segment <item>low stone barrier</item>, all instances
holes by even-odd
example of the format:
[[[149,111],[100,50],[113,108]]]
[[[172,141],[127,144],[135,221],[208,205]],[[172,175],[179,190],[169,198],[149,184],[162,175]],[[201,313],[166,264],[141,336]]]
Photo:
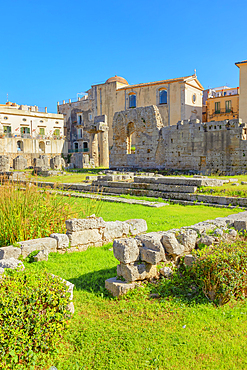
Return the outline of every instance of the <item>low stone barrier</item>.
[[[157,279],[161,276],[169,277],[172,273],[171,267],[177,265],[181,257],[185,257],[185,264],[190,265],[194,262],[194,257],[190,252],[200,244],[210,245],[218,243],[222,240],[233,241],[238,235],[236,230],[240,231],[247,230],[247,212],[240,213],[213,220],[209,220],[197,223],[197,224],[179,229],[173,229],[168,231],[152,232],[140,235],[133,238],[122,238],[114,241],[113,246],[114,257],[121,263],[117,267],[117,276],[109,279],[105,281],[105,286],[107,290],[111,292],[113,296],[118,296],[124,294],[129,290],[134,288],[145,280]]]
[[[102,217],[96,217],[93,215],[85,219],[72,219],[66,221],[66,234],[53,233],[48,237],[23,241],[16,243],[20,246],[8,246],[0,248],[0,260],[4,260],[10,258],[19,259],[20,257],[25,258],[35,251],[38,251],[35,257],[35,261],[48,260],[48,253],[55,252],[63,253],[68,252],[85,251],[90,246],[94,246],[98,247],[113,241],[115,239],[131,236],[135,236],[147,231],[147,225],[145,220],[139,219],[134,219],[125,221],[105,222]]]

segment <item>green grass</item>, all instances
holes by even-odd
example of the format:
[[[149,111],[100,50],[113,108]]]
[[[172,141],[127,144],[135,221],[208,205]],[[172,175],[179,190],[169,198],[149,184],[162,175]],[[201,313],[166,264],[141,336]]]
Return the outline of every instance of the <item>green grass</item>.
[[[54,364],[59,370],[82,369],[112,370],[181,369],[243,369],[247,368],[246,339],[246,323],[247,307],[246,303],[238,303],[217,308],[207,301],[200,304],[187,304],[177,296],[161,299],[150,299],[149,294],[152,289],[149,285],[133,292],[120,299],[112,299],[104,288],[104,280],[115,275],[117,262],[109,249],[110,245],[99,248],[91,248],[84,252],[63,255],[51,254],[48,262],[28,264],[27,269],[47,270],[70,281],[75,284],[74,295],[74,302],[76,310],[71,322],[69,331],[65,334],[59,353],[56,358],[47,360],[47,369]]]
[[[146,220],[148,227],[148,231],[156,231],[167,230],[173,228],[178,228],[195,224],[195,223],[209,219],[213,219],[217,217],[223,217],[233,213],[237,213],[241,210],[232,210],[225,208],[218,208],[203,206],[193,206],[171,205],[159,208],[146,207],[141,205],[133,205],[118,203],[110,203],[102,200],[102,207],[98,215],[103,217],[104,221],[113,221],[117,220],[122,221],[133,218],[142,218]],[[83,198],[77,198],[73,206],[77,210],[79,217],[84,217],[83,210],[88,201]],[[70,198],[69,197],[68,202],[74,202],[74,199]]]
[[[26,264],[26,268],[41,271],[45,269],[75,284],[74,295],[75,313],[71,321],[69,330],[63,339],[57,357],[47,359],[47,370],[52,364],[60,370],[80,370],[84,369],[105,370],[135,370],[204,369],[243,369],[247,368],[246,339],[247,304],[242,302],[217,308],[204,299],[197,304],[185,302],[179,295],[150,300],[149,295],[156,288],[149,284],[119,299],[113,299],[104,288],[105,279],[116,276],[117,261],[110,250],[112,243],[100,248],[89,248],[88,251],[61,255],[51,253],[47,262]],[[147,221],[149,231],[165,230],[186,225],[236,212],[231,210],[197,206],[186,206],[172,205],[158,209],[135,205],[117,204],[104,202],[100,214],[106,220],[125,220],[131,218],[143,218]],[[77,199],[77,212],[85,206],[85,199]]]

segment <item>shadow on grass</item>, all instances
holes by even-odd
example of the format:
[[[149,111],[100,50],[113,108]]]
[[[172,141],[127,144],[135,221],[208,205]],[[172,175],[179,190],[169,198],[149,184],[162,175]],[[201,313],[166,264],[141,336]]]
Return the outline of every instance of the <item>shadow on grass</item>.
[[[77,278],[74,278],[70,279],[70,282],[73,283],[78,291],[83,290],[97,295],[103,293],[104,297],[109,295],[106,289],[105,288],[105,280],[106,280],[117,275],[116,268],[117,267],[114,267],[110,269],[104,269],[92,272],[82,275]]]

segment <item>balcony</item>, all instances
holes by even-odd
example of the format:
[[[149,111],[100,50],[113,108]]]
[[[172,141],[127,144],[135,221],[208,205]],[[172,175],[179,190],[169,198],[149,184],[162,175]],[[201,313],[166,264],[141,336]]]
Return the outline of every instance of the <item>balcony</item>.
[[[236,118],[238,116],[238,112],[233,110],[233,108],[228,109],[222,108],[219,109],[212,112],[212,114],[209,114],[209,118],[211,119],[216,116],[223,115],[230,115],[234,116],[235,114]]]
[[[68,153],[78,153],[76,152],[88,153],[89,152],[89,148],[80,148],[76,149],[68,149]]]

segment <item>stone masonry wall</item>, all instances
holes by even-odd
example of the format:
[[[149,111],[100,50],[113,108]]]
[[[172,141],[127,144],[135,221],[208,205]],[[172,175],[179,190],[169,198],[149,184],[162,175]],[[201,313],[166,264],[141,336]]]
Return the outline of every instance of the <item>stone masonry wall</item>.
[[[117,267],[117,276],[109,279],[105,281],[105,287],[111,292],[113,296],[118,296],[123,294],[139,285],[142,281],[147,280],[157,279],[161,276],[170,277],[172,274],[172,267],[179,263],[180,257],[184,257],[184,263],[189,266],[194,262],[195,258],[190,252],[200,244],[210,245],[219,243],[221,239],[228,241],[234,241],[238,235],[237,231],[247,230],[247,212],[243,212],[238,214],[232,215],[222,218],[217,218],[214,220],[209,220],[190,226],[179,229],[173,229],[168,231],[152,232],[145,234],[139,235],[134,238],[125,238],[114,240],[113,247],[114,256],[120,263]]]
[[[193,120],[179,121],[176,125],[164,127],[157,106],[131,109],[123,112],[116,112],[114,116],[113,125],[113,146],[110,152],[110,168],[144,168],[182,170],[192,170],[202,172],[212,172],[220,171],[229,172],[233,174],[238,172],[247,170],[247,124],[237,120],[214,121],[205,123],[201,123],[198,119]],[[135,153],[128,154],[128,142],[129,138],[134,131],[136,134],[135,149]]]
[[[37,251],[37,260],[47,260],[49,253],[53,252],[66,253],[64,252],[72,253],[70,252],[85,251],[90,246],[99,247],[116,239],[129,236],[134,236],[147,231],[147,225],[145,220],[139,219],[128,220],[123,222],[119,221],[111,222],[106,222],[100,217],[95,217],[94,215],[84,219],[72,219],[66,221],[67,234],[52,234],[48,237],[18,242],[19,247],[8,246],[0,248],[0,260],[12,258],[18,259],[21,254],[24,259],[32,252]]]

